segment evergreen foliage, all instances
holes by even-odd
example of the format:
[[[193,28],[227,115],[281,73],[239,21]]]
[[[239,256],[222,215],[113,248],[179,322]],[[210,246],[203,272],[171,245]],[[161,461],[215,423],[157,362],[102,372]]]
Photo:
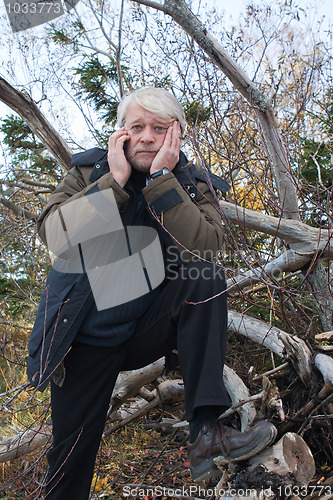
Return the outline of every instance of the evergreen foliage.
[[[117,107],[119,102],[116,96],[112,95],[108,89],[110,82],[117,84],[118,80],[117,69],[115,61],[111,58],[107,63],[102,63],[97,55],[89,56],[80,66],[74,69],[74,74],[79,75],[79,88],[77,95],[84,98],[93,106],[96,111],[100,112],[101,119],[107,124],[114,124],[116,120]],[[129,71],[126,67],[122,66],[122,72]]]

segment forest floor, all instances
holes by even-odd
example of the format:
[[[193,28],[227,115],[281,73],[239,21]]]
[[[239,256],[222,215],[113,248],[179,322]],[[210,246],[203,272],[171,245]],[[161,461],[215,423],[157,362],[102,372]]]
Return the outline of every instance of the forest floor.
[[[175,432],[163,427],[157,430],[145,428],[145,418],[138,423],[132,423],[110,435],[104,439],[97,459],[91,492],[91,499],[102,499],[113,500],[123,498],[154,498],[156,489],[157,498],[165,500],[174,497],[173,493],[177,490],[185,491],[189,497],[189,486],[194,487],[188,465],[186,449],[186,432],[179,430]],[[2,472],[0,482],[9,486],[4,490],[0,489],[0,499],[5,500],[32,500],[44,498],[42,493],[38,493],[38,483],[43,482],[43,472],[46,468],[46,458],[36,452],[30,454],[27,458],[1,464]]]
[[[193,483],[188,465],[186,447],[187,435],[186,431],[180,429],[176,431],[166,427],[147,428],[155,423],[147,423],[147,419],[143,418],[137,422],[129,424],[104,439],[97,459],[91,494],[91,500],[147,499],[172,500],[177,498],[184,499],[194,499],[215,500],[217,481],[204,486]],[[45,456],[41,458],[36,456],[33,464],[33,456],[29,456],[30,462],[20,460],[2,465],[2,479],[17,477],[4,492],[0,493],[1,500],[34,500],[43,498],[42,493],[38,493],[38,483],[43,481],[43,472],[46,466]],[[306,491],[301,492],[300,498],[308,500],[320,499],[328,492],[332,492],[333,499],[333,475],[331,467],[327,465],[318,470],[316,476]],[[323,485],[324,489],[320,490],[319,484]],[[278,498],[288,498],[287,494]],[[233,495],[235,499],[240,497]]]
[[[160,418],[177,417],[180,421],[185,418],[182,406],[172,407],[172,413],[161,409],[156,409],[104,438],[96,464],[91,493],[91,500],[148,499],[168,500],[179,499],[191,499],[216,500],[215,487],[218,481],[203,485],[196,485],[192,480],[188,462],[186,444],[188,437],[186,429],[161,426]],[[302,385],[291,369],[274,377],[282,398],[287,420],[293,422],[292,432],[298,433],[304,427],[302,435],[312,452],[317,467],[315,475],[308,488],[300,491],[301,500],[313,500],[325,497],[325,493],[332,493],[333,500],[333,439],[332,425],[333,403],[329,404],[327,411],[317,422],[315,418],[304,421],[293,420],[291,416],[309,400],[308,389]],[[46,455],[47,449],[39,449],[25,456],[13,461],[0,464],[0,500],[38,500],[43,498],[42,485],[45,481],[44,475],[47,468]],[[269,369],[270,355],[263,354],[261,346],[252,346],[244,348],[244,339],[239,346],[237,342],[229,343],[229,364],[233,367],[237,364],[237,371],[243,379],[247,380],[248,366],[253,366],[257,374]],[[37,393],[31,401],[31,408],[25,417],[16,417],[16,425],[19,429],[33,425],[44,417],[49,422],[49,397],[47,391],[42,394]],[[15,427],[5,426],[12,421],[5,411],[0,424],[4,436],[15,434]],[[28,391],[17,404],[24,406],[31,396]],[[261,382],[250,387],[255,394],[261,390]],[[238,417],[236,413],[227,423],[239,425]],[[12,372],[8,372],[8,379],[13,380]],[[240,463],[237,470],[241,470],[245,463]],[[279,431],[280,421],[274,421]],[[277,497],[286,500],[289,495]],[[174,377],[179,378],[179,373],[175,373]],[[19,378],[16,385],[23,382]]]

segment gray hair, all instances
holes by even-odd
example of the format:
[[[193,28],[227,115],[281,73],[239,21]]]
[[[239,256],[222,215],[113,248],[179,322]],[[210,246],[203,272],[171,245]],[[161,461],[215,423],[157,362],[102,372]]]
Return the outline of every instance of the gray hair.
[[[123,97],[118,107],[117,116],[117,125],[121,128],[124,124],[128,107],[134,99],[145,109],[163,118],[168,118],[178,120],[180,124],[182,134],[184,134],[186,125],[186,121],[183,109],[179,102],[171,93],[164,89],[152,87],[143,87],[128,94]]]

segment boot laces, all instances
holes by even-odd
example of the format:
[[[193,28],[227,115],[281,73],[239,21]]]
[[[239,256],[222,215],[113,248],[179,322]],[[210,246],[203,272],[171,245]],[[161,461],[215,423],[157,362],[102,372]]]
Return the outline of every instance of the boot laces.
[[[227,432],[228,429],[219,421],[213,421],[209,424],[212,430],[212,435],[209,449],[206,456],[211,456],[212,452],[215,442],[219,443],[221,451],[224,457],[228,457],[230,453],[230,444]]]

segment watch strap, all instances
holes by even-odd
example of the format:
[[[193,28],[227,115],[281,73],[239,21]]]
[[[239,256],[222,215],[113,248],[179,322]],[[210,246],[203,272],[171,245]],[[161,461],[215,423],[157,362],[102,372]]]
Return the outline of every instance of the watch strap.
[[[158,177],[166,174],[171,172],[166,168],[162,168],[164,169],[159,170],[156,172],[155,172],[148,177],[148,183]]]

